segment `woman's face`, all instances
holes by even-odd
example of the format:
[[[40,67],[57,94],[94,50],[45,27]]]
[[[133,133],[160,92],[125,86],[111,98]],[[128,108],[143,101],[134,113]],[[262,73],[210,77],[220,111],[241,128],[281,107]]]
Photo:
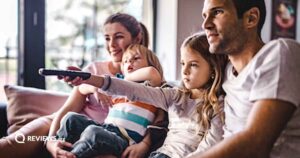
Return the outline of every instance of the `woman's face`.
[[[115,22],[117,23],[109,23],[105,25],[104,26],[104,34],[106,42],[106,48],[110,54],[112,61],[117,62],[121,62],[123,53],[128,46],[134,42],[130,33],[122,24]]]
[[[188,47],[184,47],[182,48],[181,49],[181,70],[182,80],[184,84],[184,86],[188,89],[197,89],[201,88],[207,83],[209,79],[211,74],[211,70],[209,64],[200,54],[200,53]]]

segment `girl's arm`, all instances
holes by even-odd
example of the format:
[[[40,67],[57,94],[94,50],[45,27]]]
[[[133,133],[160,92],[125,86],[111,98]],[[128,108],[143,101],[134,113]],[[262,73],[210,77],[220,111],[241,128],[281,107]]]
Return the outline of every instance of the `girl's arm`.
[[[130,81],[138,82],[141,81],[149,81],[150,85],[154,87],[159,87],[161,84],[162,78],[159,72],[154,67],[150,66],[148,67],[141,68],[137,70],[136,70],[133,72],[126,74],[124,79]]]
[[[145,103],[150,104],[163,109],[163,110],[168,111],[168,106],[169,106],[173,105],[174,101],[179,101],[177,100],[181,99],[179,94],[177,90],[169,88],[156,88],[148,86],[145,86],[137,83],[110,77],[108,76],[102,77],[104,76],[90,75],[92,76],[88,79],[87,80],[83,80],[79,77],[78,77],[73,80],[68,83],[70,83],[74,85],[79,85],[83,83],[93,85],[93,86],[101,88],[105,93],[111,96],[112,95],[127,96],[128,99],[132,101],[140,101]]]

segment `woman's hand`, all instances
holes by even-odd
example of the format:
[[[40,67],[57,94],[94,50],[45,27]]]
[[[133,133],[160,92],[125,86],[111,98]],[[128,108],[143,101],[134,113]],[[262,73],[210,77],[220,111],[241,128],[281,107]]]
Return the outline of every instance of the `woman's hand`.
[[[122,158],[144,158],[150,147],[148,146],[150,145],[142,141],[140,143],[131,145],[127,147],[123,153],[122,154]]]
[[[54,141],[49,141],[46,143],[46,147],[49,152],[51,153],[52,157],[57,158],[76,158],[76,156],[72,153],[68,151],[64,150],[64,148],[72,148],[72,144],[61,140],[56,140]]]

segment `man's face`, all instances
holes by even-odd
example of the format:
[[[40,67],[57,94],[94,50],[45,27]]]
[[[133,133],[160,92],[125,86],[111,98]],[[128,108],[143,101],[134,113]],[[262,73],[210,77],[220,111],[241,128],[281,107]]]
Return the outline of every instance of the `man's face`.
[[[214,53],[225,54],[229,54],[238,53],[238,52],[245,41],[243,23],[242,19],[238,19],[235,7],[232,0],[205,0],[202,15],[204,19],[202,26],[205,31],[207,35],[208,41],[210,45],[210,52]]]

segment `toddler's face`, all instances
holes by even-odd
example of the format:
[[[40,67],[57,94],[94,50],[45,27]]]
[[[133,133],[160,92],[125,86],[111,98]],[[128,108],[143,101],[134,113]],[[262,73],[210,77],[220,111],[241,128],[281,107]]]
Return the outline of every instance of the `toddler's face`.
[[[130,50],[130,51],[124,53],[122,61],[123,68],[123,72],[125,76],[130,73],[133,72],[138,69],[149,66],[145,55],[143,54],[138,53]]]

